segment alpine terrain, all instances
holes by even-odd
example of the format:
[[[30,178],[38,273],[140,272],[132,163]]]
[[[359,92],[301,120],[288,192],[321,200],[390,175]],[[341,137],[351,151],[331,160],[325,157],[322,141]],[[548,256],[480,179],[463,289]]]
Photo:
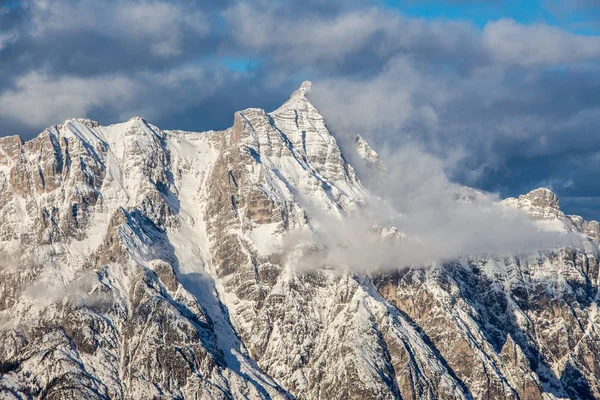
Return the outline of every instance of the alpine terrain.
[[[307,267],[305,254],[319,254],[319,245],[303,239],[318,231],[321,214],[339,221],[361,213],[373,197],[326,126],[324,119],[307,98],[311,83],[305,82],[284,105],[272,112],[252,108],[235,113],[233,127],[221,132],[164,131],[140,118],[107,127],[86,119],[72,119],[48,128],[28,142],[17,136],[0,137],[0,399],[600,399],[600,315],[598,305],[600,224],[561,212],[556,195],[544,188],[496,204],[519,211],[542,229],[578,235],[583,244],[580,249],[564,246],[548,251],[502,256],[468,256],[442,263],[365,272],[334,265]],[[360,136],[354,148],[373,173],[386,173],[384,163]],[[374,226],[370,234],[382,241],[405,241],[406,236],[393,227]]]

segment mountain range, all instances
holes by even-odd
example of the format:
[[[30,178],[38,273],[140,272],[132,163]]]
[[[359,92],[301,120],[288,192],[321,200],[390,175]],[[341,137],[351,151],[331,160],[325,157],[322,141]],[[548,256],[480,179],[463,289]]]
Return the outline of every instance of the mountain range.
[[[600,399],[600,318],[598,307],[600,225],[562,212],[556,194],[544,188],[497,203],[543,229],[576,236],[582,245],[499,255],[474,254],[443,261],[381,269],[357,269],[314,262],[328,245],[317,241],[323,215],[341,222],[361,213],[374,198],[334,136],[309,98],[310,82],[305,82],[281,107],[271,112],[253,108],[235,113],[233,126],[223,131],[194,132],[162,130],[138,117],[108,127],[86,119],[69,119],[24,142],[19,136],[0,137],[0,398],[9,399]],[[354,140],[355,158],[374,174],[387,174],[385,163],[363,138]],[[395,226],[374,226],[367,234],[392,245],[411,240]],[[455,200],[470,202],[470,194]]]

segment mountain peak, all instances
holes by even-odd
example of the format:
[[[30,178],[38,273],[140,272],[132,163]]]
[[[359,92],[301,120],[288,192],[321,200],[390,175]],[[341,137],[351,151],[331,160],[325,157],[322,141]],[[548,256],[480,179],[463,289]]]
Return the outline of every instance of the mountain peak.
[[[306,98],[307,94],[311,92],[312,88],[312,82],[311,82],[307,80],[303,82],[299,88],[291,95],[291,99],[296,98]]]
[[[298,89],[294,91],[288,100],[276,110],[272,113],[277,114],[282,112],[286,112],[286,110],[295,109],[312,110],[316,111],[313,105],[312,105],[306,95],[311,92],[312,88],[312,83],[309,81],[304,81]]]
[[[559,210],[560,208],[560,202],[558,198],[554,192],[547,188],[539,188],[534,190],[533,190],[526,194],[521,196],[521,197],[530,201],[532,205],[544,208],[551,208]]]

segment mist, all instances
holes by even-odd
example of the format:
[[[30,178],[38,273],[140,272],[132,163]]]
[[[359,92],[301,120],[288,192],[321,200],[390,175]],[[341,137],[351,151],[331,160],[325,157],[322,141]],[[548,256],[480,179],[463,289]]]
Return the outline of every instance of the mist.
[[[317,84],[311,94],[311,101],[318,106],[327,121],[332,120],[329,126],[349,163],[356,169],[363,185],[370,192],[366,206],[342,219],[313,209],[309,210],[314,233],[302,234],[302,241],[310,243],[303,251],[299,268],[339,267],[364,272],[388,270],[414,265],[426,265],[445,262],[465,257],[498,257],[531,254],[560,247],[582,248],[588,241],[579,233],[551,230],[532,221],[524,212],[502,204],[498,194],[476,190],[453,182],[447,173],[448,167],[462,162],[473,149],[463,148],[446,152],[447,157],[443,158],[429,152],[418,142],[416,133],[404,134],[405,124],[389,116],[390,108],[380,109],[374,105],[385,103],[390,86],[380,85],[381,93],[371,87],[369,106],[349,105],[347,85],[326,85],[326,90],[320,91]],[[355,150],[354,141],[357,134],[363,135],[370,144],[385,136],[394,138],[376,148],[384,167],[381,171],[363,160]],[[402,102],[410,102],[410,97],[400,96]],[[294,235],[289,242],[297,243],[299,238]],[[347,115],[341,122],[336,116]]]

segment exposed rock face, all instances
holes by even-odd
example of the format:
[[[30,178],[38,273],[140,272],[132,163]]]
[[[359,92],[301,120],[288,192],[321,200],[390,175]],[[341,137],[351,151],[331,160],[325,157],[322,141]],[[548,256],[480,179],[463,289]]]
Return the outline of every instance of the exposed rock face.
[[[138,118],[106,128],[89,120],[69,120],[24,143],[17,137],[0,138],[0,398],[107,399],[169,398],[426,399],[475,399],[600,398],[600,318],[596,299],[599,280],[598,223],[561,213],[556,195],[542,188],[502,204],[521,209],[544,228],[572,232],[584,238],[586,250],[559,249],[534,255],[463,259],[441,265],[403,269],[383,274],[356,274],[334,268],[307,268],[298,262],[300,255],[313,250],[301,236],[318,228],[320,214],[340,219],[359,212],[370,196],[345,158],[321,116],[306,96],[311,87],[307,82],[273,113],[253,108],[236,113],[233,127],[221,132],[163,131]],[[407,240],[396,228],[373,226],[372,234],[391,243]],[[360,156],[384,171],[378,156],[361,137],[355,144]],[[481,194],[466,187],[455,199],[465,202]]]

